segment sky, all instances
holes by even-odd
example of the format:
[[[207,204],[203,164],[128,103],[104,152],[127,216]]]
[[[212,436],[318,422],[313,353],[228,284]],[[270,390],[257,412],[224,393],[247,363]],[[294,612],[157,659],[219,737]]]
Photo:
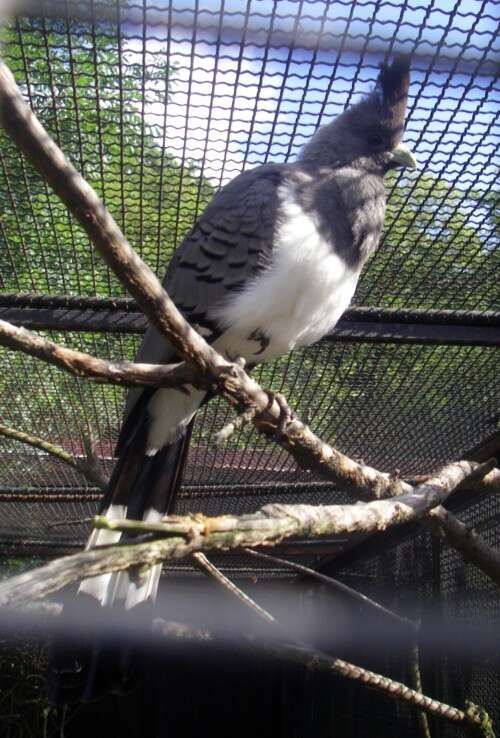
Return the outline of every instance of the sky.
[[[294,156],[318,126],[342,111],[345,105],[373,88],[379,62],[387,52],[404,51],[413,55],[408,117],[405,138],[426,170],[464,189],[473,184],[480,189],[491,186],[497,174],[498,129],[494,128],[500,100],[500,83],[495,75],[500,58],[500,43],[497,33],[499,9],[493,2],[474,0],[415,2],[325,2],[321,0],[239,0],[215,1],[174,0],[169,13],[165,0],[157,0],[145,26],[140,5],[133,7],[124,28],[128,53],[142,58],[145,43],[147,65],[155,64],[167,52],[176,69],[172,96],[167,106],[166,148],[177,157],[190,157],[216,186],[224,184],[242,170],[268,160],[281,161]],[[159,103],[145,107],[148,122],[162,129],[165,107]]]
[[[294,157],[320,124],[325,123],[374,86],[380,60],[398,51],[412,55],[412,80],[410,89],[405,140],[413,149],[423,170],[461,189],[488,189],[497,177],[500,46],[499,34],[500,4],[487,0],[238,0],[97,0],[91,3],[80,0],[45,0],[44,7],[77,17],[94,12],[111,18],[114,30],[119,7],[125,61],[145,63],[147,69],[162,68],[167,57],[175,68],[167,104],[158,101],[158,93],[165,99],[165,90],[146,78],[144,117],[156,132],[156,140],[178,159],[191,161],[216,187],[225,184],[243,169],[270,161],[280,162]]]

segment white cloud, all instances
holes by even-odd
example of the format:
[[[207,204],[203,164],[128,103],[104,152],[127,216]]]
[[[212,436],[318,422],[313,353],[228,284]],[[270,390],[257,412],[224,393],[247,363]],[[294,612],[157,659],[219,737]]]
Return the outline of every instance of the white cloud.
[[[225,184],[244,168],[255,164],[255,152],[249,149],[251,134],[271,130],[276,112],[276,88],[281,82],[281,74],[277,80],[271,66],[262,73],[261,59],[245,57],[239,60],[235,52],[237,47],[223,46],[217,59],[213,45],[197,44],[193,54],[190,42],[179,41],[172,44],[169,61],[175,71],[165,115],[165,104],[158,102],[146,106],[146,119],[150,125],[156,126],[161,144],[165,119],[165,150],[180,160],[184,158],[195,163],[214,185]],[[147,58],[152,64],[159,54],[166,54],[165,43],[153,40],[147,42]],[[142,56],[142,41],[132,39],[127,42],[127,50],[132,58]]]

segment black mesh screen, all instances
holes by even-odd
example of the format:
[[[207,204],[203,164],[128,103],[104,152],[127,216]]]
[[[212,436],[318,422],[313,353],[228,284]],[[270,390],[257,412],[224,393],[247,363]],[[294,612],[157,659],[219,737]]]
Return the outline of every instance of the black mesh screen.
[[[475,567],[464,563],[460,555],[426,533],[403,541],[378,554],[355,557],[349,565],[336,567],[335,560],[324,569],[395,611],[421,623],[421,661],[424,692],[450,704],[463,707],[467,699],[485,707],[494,721],[500,719],[500,700],[498,686],[500,663],[497,650],[491,647],[500,616],[498,591],[494,584]],[[497,523],[500,509],[499,496],[483,497],[456,512],[468,526],[475,526],[490,546],[498,547],[500,543]],[[374,735],[396,735],[401,718],[407,714],[405,710],[386,702],[387,711],[374,714]],[[383,672],[408,683],[409,660],[403,649],[395,655],[388,642],[388,649],[391,655],[381,667]],[[361,715],[366,716],[371,698],[358,688],[344,685],[340,687],[340,704],[355,697]],[[431,734],[441,736],[458,736],[461,732],[444,721],[436,721]]]
[[[330,338],[255,371],[263,385],[281,391],[320,436],[351,456],[404,477],[425,473],[472,448],[496,430],[498,423],[500,294],[498,232],[498,13],[493,2],[460,0],[455,3],[303,0],[200,3],[50,0],[36,3],[5,24],[2,53],[34,110],[69,158],[95,188],[141,257],[161,276],[176,246],[216,191],[242,170],[267,162],[292,160],[316,129],[374,86],[381,59],[401,50],[413,57],[405,140],[419,159],[419,168],[387,179],[388,209],[381,247],[364,272],[354,299],[356,307],[405,309],[407,327],[376,344],[367,326],[355,342]],[[105,358],[134,358],[143,324],[123,318],[122,304],[99,306],[94,297],[123,298],[123,289],[93,251],[84,233],[6,137],[0,132],[0,317],[44,329],[51,339]],[[213,434],[231,417],[226,405],[215,399],[199,413],[176,510],[242,513],[272,501],[331,503],[347,500],[343,493],[297,469],[286,453],[245,427],[220,450],[212,445]],[[10,551],[56,553],[83,544],[102,494],[75,471],[46,453],[0,436],[0,543]],[[329,566],[348,583],[410,617],[423,619],[439,605],[443,626],[483,619],[498,623],[498,596],[487,578],[423,534],[338,568]],[[80,381],[33,359],[0,348],[0,423],[42,436],[77,456],[83,455],[82,435],[93,433],[104,472],[110,474],[124,400],[122,389]],[[469,697],[499,717],[499,657],[459,659],[447,642],[446,649],[422,652],[424,691],[459,706]],[[336,729],[346,736],[396,736],[417,734],[414,712],[339,680],[332,693]],[[458,515],[478,528],[487,542],[498,547],[499,499],[493,496],[470,501]],[[292,576],[280,566],[258,563],[240,554],[213,558],[230,576],[263,579]],[[353,542],[335,539],[307,549],[302,541],[283,552],[314,566]],[[408,662],[392,654],[371,667],[408,682]],[[389,313],[359,312],[355,320],[370,319],[373,331]],[[169,576],[193,574],[185,563],[168,565]],[[440,722],[431,727],[435,736],[460,735]],[[14,302],[12,295],[35,294],[35,301]],[[57,299],[64,294],[78,299],[77,303]]]
[[[404,475],[423,473],[467,450],[495,430],[498,390],[498,312],[493,315],[487,346],[471,329],[459,339],[461,322],[477,326],[482,315],[498,307],[498,221],[496,175],[498,132],[498,44],[493,6],[486,1],[472,9],[460,1],[445,11],[435,4],[310,2],[192,5],[104,2],[97,4],[57,0],[35,5],[5,24],[3,53],[26,97],[55,139],[97,191],[142,257],[161,275],[173,250],[215,191],[243,169],[269,161],[292,160],[316,129],[373,86],[381,59],[398,51],[412,54],[412,75],[405,138],[420,160],[418,171],[395,174],[387,183],[389,207],[382,244],[363,275],[354,301],[358,305],[406,309],[416,328],[427,321],[419,309],[457,310],[437,334],[431,326],[422,345],[403,345],[400,341],[344,343],[329,339],[256,371],[262,383],[282,392],[325,440],[377,467]],[[1,134],[0,307],[12,305],[12,293],[38,295],[38,307],[17,310],[16,320],[64,327],[46,334],[55,340],[107,358],[134,357],[139,338],[125,329],[120,333],[95,312],[92,319],[99,332],[82,331],[94,295],[120,297],[122,288],[93,252],[83,232],[5,136]],[[215,400],[199,414],[177,509],[246,510],[265,500],[284,499],[290,494],[329,501],[337,496],[299,471],[283,451],[266,444],[249,429],[241,430],[222,450],[212,447],[212,435],[229,418],[225,403]],[[82,453],[82,433],[94,433],[105,472],[109,473],[123,405],[123,390],[78,381],[34,360],[1,349],[1,422],[40,435],[77,455]],[[53,526],[63,518],[88,517],[100,497],[76,472],[43,453],[0,438],[1,536],[50,541],[81,540],[83,528]],[[59,300],[56,323],[48,301],[44,310],[39,300],[64,294],[82,297],[77,312]],[[27,499],[39,512],[28,515]]]

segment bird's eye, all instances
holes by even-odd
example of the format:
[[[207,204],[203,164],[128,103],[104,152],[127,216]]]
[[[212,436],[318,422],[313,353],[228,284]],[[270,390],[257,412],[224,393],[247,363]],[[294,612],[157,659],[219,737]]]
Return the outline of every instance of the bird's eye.
[[[369,145],[374,147],[379,146],[383,143],[383,140],[381,135],[377,134],[373,134],[369,135],[367,140]]]

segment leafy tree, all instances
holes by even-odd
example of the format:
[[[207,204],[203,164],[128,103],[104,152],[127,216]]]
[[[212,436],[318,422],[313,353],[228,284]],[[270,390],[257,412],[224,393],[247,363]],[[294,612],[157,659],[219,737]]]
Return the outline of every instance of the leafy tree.
[[[409,186],[388,182],[389,198],[382,243],[359,285],[356,297],[357,304],[387,305],[393,307],[414,307],[434,309],[494,309],[500,298],[500,285],[497,277],[500,264],[500,251],[493,246],[498,243],[498,193],[489,190],[485,193],[463,190],[452,184],[423,172]]]
[[[4,56],[39,118],[68,157],[100,195],[132,244],[152,267],[161,271],[173,249],[192,222],[196,212],[203,208],[213,191],[208,181],[198,176],[193,162],[187,162],[183,168],[161,145],[161,140],[148,112],[170,100],[176,72],[161,53],[156,54],[154,63],[143,65],[138,53],[105,27],[95,33],[87,25],[54,21],[48,29],[44,20],[23,21],[28,27],[7,29],[4,45]],[[95,257],[85,235],[35,172],[24,163],[14,146],[2,135],[0,168],[1,244],[0,269],[3,290],[35,291],[51,293],[104,294],[124,292],[115,279]]]

